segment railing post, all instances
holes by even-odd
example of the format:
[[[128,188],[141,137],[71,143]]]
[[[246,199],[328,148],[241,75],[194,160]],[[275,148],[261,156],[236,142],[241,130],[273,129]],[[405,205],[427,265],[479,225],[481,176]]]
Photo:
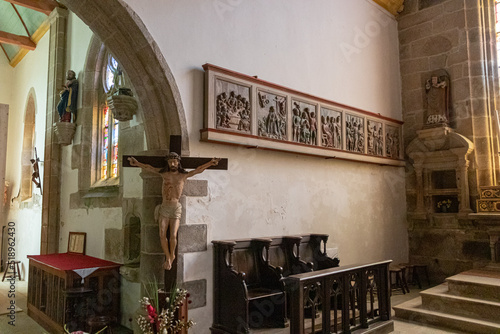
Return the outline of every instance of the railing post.
[[[331,323],[331,292],[333,281],[330,276],[323,279],[322,283],[323,287],[323,299],[322,320],[322,324],[323,332],[330,333]]]
[[[299,280],[291,279],[286,279],[285,282],[286,290],[290,297],[290,334],[304,334],[304,309],[303,300],[304,302],[303,293],[303,284]]]
[[[350,274],[349,272],[342,274],[342,329],[343,333],[350,333],[350,310],[349,305],[350,295],[349,297],[350,289]]]
[[[366,269],[362,269],[360,273],[360,294],[358,297],[358,303],[360,310],[360,323],[363,328],[368,328],[367,311],[367,290],[368,280],[367,278],[368,274],[368,270]]]

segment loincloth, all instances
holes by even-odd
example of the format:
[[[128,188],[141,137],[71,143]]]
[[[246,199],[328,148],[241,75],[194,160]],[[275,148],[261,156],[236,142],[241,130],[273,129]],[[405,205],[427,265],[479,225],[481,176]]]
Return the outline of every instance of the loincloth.
[[[182,210],[182,206],[178,201],[177,203],[169,204],[161,204],[156,206],[154,216],[156,221],[159,221],[160,217],[162,217],[170,219],[179,219],[181,218]]]

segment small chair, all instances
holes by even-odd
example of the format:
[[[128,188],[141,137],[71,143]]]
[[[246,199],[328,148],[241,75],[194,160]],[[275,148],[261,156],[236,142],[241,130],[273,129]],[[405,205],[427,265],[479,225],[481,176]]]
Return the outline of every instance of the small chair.
[[[7,263],[6,269],[5,271],[2,279],[2,283],[4,281],[8,273],[11,273],[13,278],[15,279],[17,274],[19,280],[23,280],[21,278],[21,272],[19,267],[19,263],[22,261],[10,261],[8,262]]]
[[[389,268],[390,278],[391,294],[392,296],[392,290],[395,290],[400,288],[402,290],[403,294],[406,294],[406,292],[410,293],[406,280],[406,267],[404,266],[400,266],[390,265]],[[395,277],[395,281],[394,283],[393,277]]]

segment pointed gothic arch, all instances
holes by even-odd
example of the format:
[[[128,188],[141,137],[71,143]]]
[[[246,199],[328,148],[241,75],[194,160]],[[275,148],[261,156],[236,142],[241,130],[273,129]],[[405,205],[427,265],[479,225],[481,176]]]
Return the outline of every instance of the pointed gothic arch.
[[[30,159],[34,158],[35,123],[36,105],[35,92],[33,88],[30,88],[26,102],[24,120],[24,127],[22,148],[21,161],[21,178],[20,197],[21,201],[29,200],[32,196],[32,166]]]
[[[182,155],[189,155],[189,145],[185,113],[183,108],[179,91],[172,73],[158,47],[156,43],[139,17],[124,3],[118,0],[101,1],[97,0],[68,0],[64,2],[68,8],[87,24],[118,60],[128,75],[132,84],[136,89],[137,97],[145,113],[143,117],[148,150],[168,150],[170,135],[182,135]]]

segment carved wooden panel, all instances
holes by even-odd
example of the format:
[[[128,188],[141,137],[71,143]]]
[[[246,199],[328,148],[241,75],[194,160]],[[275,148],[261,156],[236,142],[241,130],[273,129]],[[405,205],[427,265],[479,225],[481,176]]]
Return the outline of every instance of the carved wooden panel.
[[[326,158],[334,158],[385,165],[404,166],[402,143],[402,122],[397,120],[307,94],[209,64],[205,64],[205,104],[204,127],[201,131],[201,140],[205,141],[295,153]]]

